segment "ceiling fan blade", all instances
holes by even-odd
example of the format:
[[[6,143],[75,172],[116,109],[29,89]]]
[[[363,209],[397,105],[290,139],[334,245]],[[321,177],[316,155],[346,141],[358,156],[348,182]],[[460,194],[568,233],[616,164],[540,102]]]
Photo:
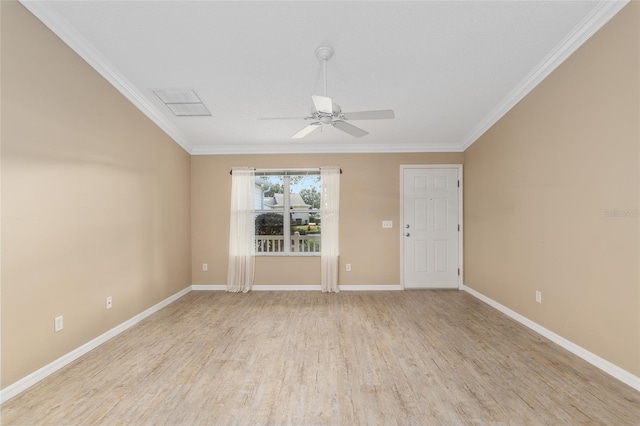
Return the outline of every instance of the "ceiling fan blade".
[[[305,117],[264,117],[262,118],[257,118],[257,120],[291,120],[293,119],[298,120],[302,120],[307,118]]]
[[[312,95],[312,98],[316,111],[328,114],[333,114],[333,103],[331,99],[325,96]]]
[[[369,111],[349,112],[343,113],[344,119],[349,120],[363,120],[386,119],[394,119],[395,117],[393,110],[376,110],[374,111]]]
[[[322,125],[319,123],[312,123],[307,126],[292,136],[292,139],[299,139],[304,137],[312,132]]]
[[[349,123],[342,121],[333,121],[333,126],[357,138],[359,138],[368,135],[369,133]]]

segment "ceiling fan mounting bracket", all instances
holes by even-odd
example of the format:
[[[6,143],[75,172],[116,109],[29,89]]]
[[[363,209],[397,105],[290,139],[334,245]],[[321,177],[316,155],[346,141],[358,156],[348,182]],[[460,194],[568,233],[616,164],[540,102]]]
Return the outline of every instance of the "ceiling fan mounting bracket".
[[[334,54],[334,50],[332,47],[328,46],[319,46],[315,51],[316,57],[321,61],[326,61],[330,59],[333,55]]]

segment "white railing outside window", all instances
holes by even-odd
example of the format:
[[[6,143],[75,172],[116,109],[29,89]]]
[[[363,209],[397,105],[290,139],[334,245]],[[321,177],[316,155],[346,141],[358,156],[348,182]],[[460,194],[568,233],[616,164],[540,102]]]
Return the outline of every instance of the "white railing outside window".
[[[320,242],[321,236],[316,234],[314,235],[300,235],[299,233],[295,232],[291,237],[290,253],[320,253]],[[256,253],[283,253],[285,248],[284,237],[283,235],[255,235],[256,245]]]

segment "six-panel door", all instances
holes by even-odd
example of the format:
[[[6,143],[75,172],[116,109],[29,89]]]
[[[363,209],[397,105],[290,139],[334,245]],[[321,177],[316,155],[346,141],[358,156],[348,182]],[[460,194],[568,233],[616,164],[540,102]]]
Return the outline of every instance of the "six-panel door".
[[[459,227],[458,168],[408,168],[403,170],[403,276],[405,288],[459,288]]]

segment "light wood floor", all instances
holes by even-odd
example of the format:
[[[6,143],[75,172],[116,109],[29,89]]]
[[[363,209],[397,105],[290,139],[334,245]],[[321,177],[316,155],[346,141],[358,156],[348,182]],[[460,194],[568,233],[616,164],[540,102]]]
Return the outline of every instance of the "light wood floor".
[[[2,424],[168,424],[172,425],[225,424],[344,424],[594,424],[623,425],[640,424],[640,394],[463,292],[453,291],[409,291],[401,292],[344,292],[336,295],[311,292],[255,292],[247,294],[231,294],[220,292],[193,292],[46,379],[2,406]]]

